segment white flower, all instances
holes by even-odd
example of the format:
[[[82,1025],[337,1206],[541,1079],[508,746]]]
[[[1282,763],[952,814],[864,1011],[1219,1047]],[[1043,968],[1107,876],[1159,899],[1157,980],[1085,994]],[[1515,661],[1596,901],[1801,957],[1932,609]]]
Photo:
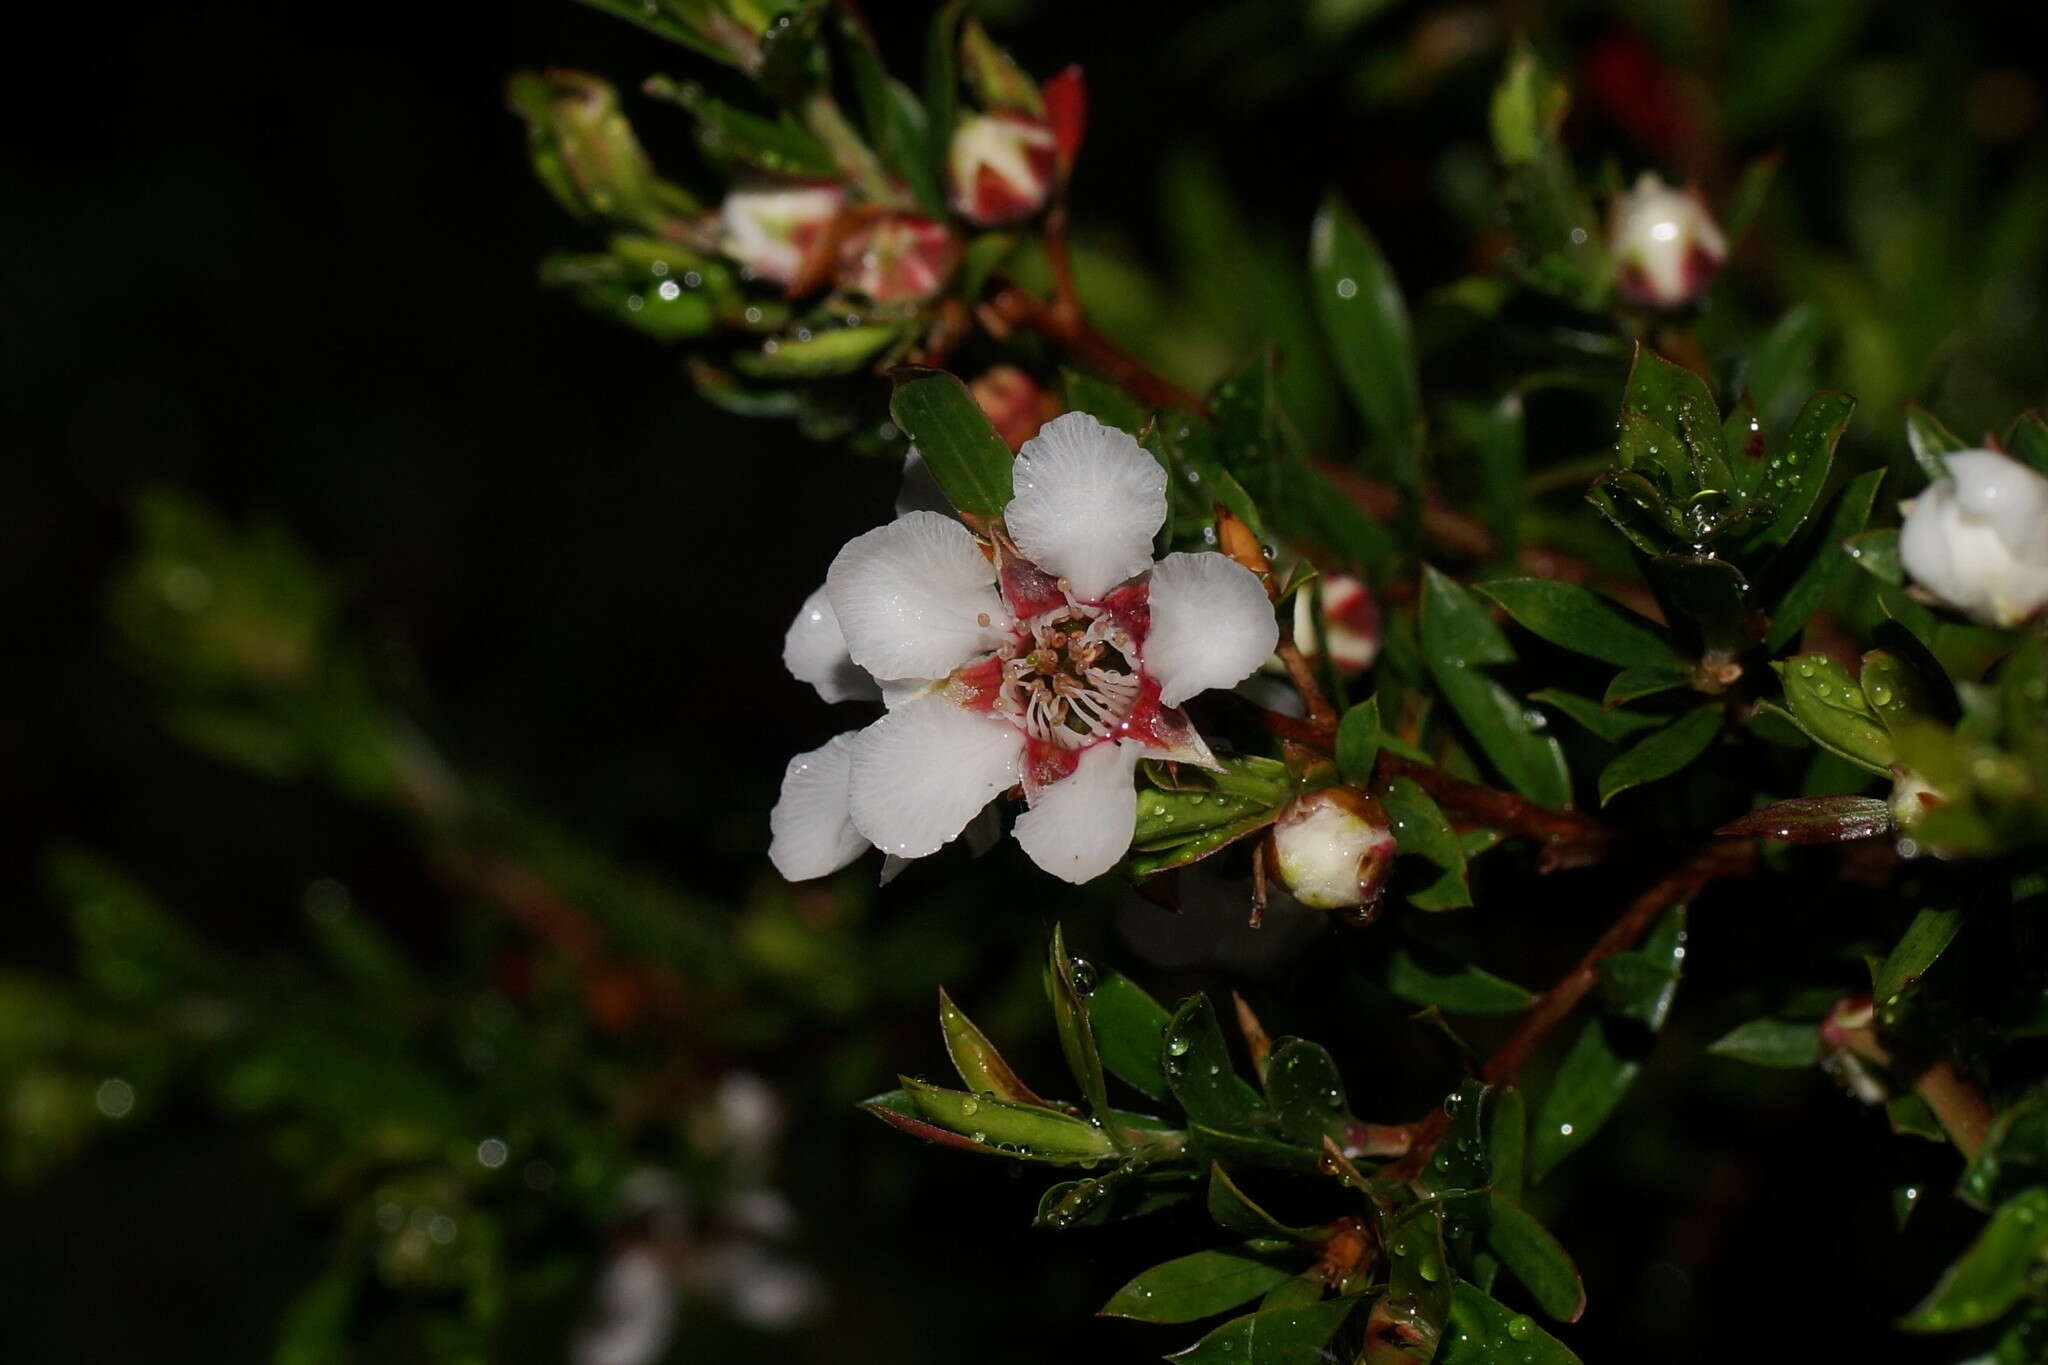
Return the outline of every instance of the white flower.
[[[1174,553],[1154,564],[1150,544],[1166,518],[1165,472],[1130,436],[1077,412],[1052,420],[1020,450],[1002,532],[990,543],[941,513],[917,509],[848,543],[829,569],[822,610],[814,596],[791,629],[786,658],[826,696],[846,695],[839,657],[877,680],[889,710],[879,721],[791,760],[772,820],[771,860],[791,880],[822,876],[847,864],[870,844],[902,859],[924,856],[953,840],[992,799],[1020,783],[1029,806],[1013,830],[1026,853],[1044,869],[1078,884],[1108,871],[1127,850],[1135,826],[1132,770],[1142,756],[1213,766],[1213,758],[1178,707],[1200,691],[1232,685],[1255,669],[1277,643],[1276,620],[1258,577],[1218,553]]]
[[[1379,899],[1395,852],[1395,838],[1379,803],[1353,788],[1329,788],[1293,801],[1276,821],[1271,836],[1275,870],[1279,879],[1303,906],[1325,910],[1350,909],[1374,904]]]
[[[976,225],[988,226],[1016,222],[1033,214],[1046,202],[1053,182],[1057,151],[1055,135],[1047,124],[1012,112],[968,116],[957,123],[948,151],[953,207]]]
[[[1653,172],[1642,173],[1634,189],[1617,197],[1611,207],[1609,232],[1618,288],[1629,301],[1641,306],[1667,310],[1682,306],[1698,298],[1717,273],[1729,253],[1725,236],[1694,192],[1671,189]]]
[[[721,206],[722,250],[758,278],[785,285],[797,277],[845,204],[844,193],[836,186],[757,182],[734,187]]]
[[[1968,450],[1945,456],[1949,477],[1938,481],[1906,505],[1898,548],[1903,569],[1923,588],[1948,605],[1985,624],[2008,627],[2021,623],[2048,603],[2048,480],[2018,461],[1990,450]]]

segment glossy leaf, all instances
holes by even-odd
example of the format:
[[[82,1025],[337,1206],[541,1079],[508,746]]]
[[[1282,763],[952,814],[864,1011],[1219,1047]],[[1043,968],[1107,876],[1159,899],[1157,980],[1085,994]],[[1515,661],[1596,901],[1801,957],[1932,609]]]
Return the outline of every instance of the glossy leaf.
[[[1486,1242],[1546,1315],[1558,1321],[1576,1322],[1585,1310],[1586,1292],[1575,1262],[1548,1229],[1511,1198],[1497,1190],[1491,1195]]]
[[[1198,1190],[1197,1173],[1184,1166],[1158,1167],[1128,1163],[1102,1175],[1062,1182],[1049,1187],[1042,1195],[1033,1225],[1060,1230],[1080,1226],[1099,1226],[1147,1215],[1189,1200]]]
[[[961,379],[944,371],[905,368],[894,371],[895,386],[891,401],[891,416],[917,446],[948,499],[962,512],[982,516],[999,516],[1012,496],[1012,455]]]
[[[1168,1358],[1186,1365],[1320,1365],[1326,1358],[1324,1347],[1358,1306],[1358,1300],[1341,1298],[1287,1307],[1267,1309],[1226,1322],[1186,1350]]]
[[[1365,787],[1371,783],[1378,754],[1381,747],[1381,725],[1377,697],[1373,696],[1349,708],[1340,721],[1336,744],[1335,757],[1346,782]]]
[[[1084,372],[1069,369],[1062,371],[1062,382],[1068,410],[1088,413],[1107,425],[1119,428],[1136,437],[1145,431],[1150,421],[1150,413],[1139,401],[1115,385]]]
[[[1980,1326],[2001,1317],[2026,1292],[2042,1261],[2048,1258],[2048,1187],[2035,1187],[2014,1196],[1996,1209],[1975,1241],[1945,1273],[1930,1295],[1899,1323],[1901,1329],[1918,1332],[1951,1332]]]
[[[2048,1183],[2048,1083],[2039,1083],[1997,1112],[1981,1151],[1969,1164],[1959,1188],[1963,1197],[1982,1209],[2002,1196],[2026,1185]]]
[[[1826,484],[1835,448],[1853,413],[1856,400],[1842,393],[1822,392],[1812,396],[1798,414],[1781,448],[1770,453],[1761,488],[1780,508],[1770,525],[1752,540],[1752,548],[1770,548],[1789,544],[1810,514]]]
[[[1527,1316],[1517,1313],[1470,1284],[1459,1283],[1453,1293],[1449,1325],[1436,1360],[1438,1365],[1579,1365],[1578,1357]]]
[[[990,1041],[941,988],[939,995],[940,1019],[947,1050],[964,1085],[972,1092],[990,1094],[999,1098],[1029,1104],[1043,1105],[1044,1101],[1020,1080]]]
[[[1788,644],[1818,609],[1829,602],[1841,584],[1848,580],[1855,565],[1844,544],[1864,530],[1886,471],[1879,469],[1855,477],[1843,489],[1835,503],[1828,527],[1815,545],[1808,565],[1780,599],[1764,641],[1766,650],[1774,652]]]
[[[1107,971],[1101,974],[1088,1003],[1102,1065],[1112,1074],[1152,1099],[1163,1099],[1169,1092],[1160,1062],[1170,1015],[1148,993],[1120,973]]]
[[[1968,448],[1968,443],[1956,436],[1926,409],[1913,402],[1906,405],[1906,433],[1909,447],[1917,463],[1930,482],[1939,481],[1948,477],[1945,456]]]
[[[1676,989],[1683,956],[1685,908],[1682,904],[1667,912],[1638,951],[1608,959],[1602,970],[1607,988],[1601,1013],[1586,1022],[1561,1063],[1532,1123],[1530,1147],[1531,1172],[1539,1178],[1559,1161],[1590,1139],[1617,1107],[1638,1073],[1651,1036],[1662,1026]]]
[[[892,344],[907,335],[902,328],[892,325],[864,325],[818,330],[806,338],[772,338],[757,350],[737,352],[731,360],[736,371],[753,378],[814,378],[851,373],[867,365]]]
[[[1833,844],[1873,837],[1890,831],[1893,822],[1889,803],[1883,799],[1843,795],[1790,798],[1766,805],[1715,830],[1720,836],[1766,838],[1794,844]]]
[[[765,118],[715,98],[694,81],[677,81],[664,77],[652,77],[642,86],[646,93],[683,107],[698,121],[700,145],[707,155],[722,161],[735,161],[771,174],[796,179],[834,179],[840,169],[832,152],[814,135],[786,118]]]
[[[1415,780],[1402,776],[1378,793],[1401,854],[1418,856],[1440,869],[1441,875],[1409,896],[1412,903],[1425,910],[1453,909],[1471,904],[1464,847],[1436,801]]]
[[[1616,675],[1603,694],[1603,706],[1610,708],[1618,707],[1628,702],[1689,685],[1691,681],[1690,674],[1683,670],[1664,668],[1630,668]]]
[[[1433,1204],[1420,1204],[1408,1209],[1387,1233],[1388,1287],[1369,1315],[1362,1365],[1424,1365],[1433,1359],[1449,1318],[1454,1277],[1444,1246],[1442,1210]]]
[[[1612,760],[1599,776],[1600,801],[1603,806],[1622,791],[1667,777],[1685,768],[1707,750],[1721,730],[1722,713],[1719,708],[1709,705],[1694,708],[1660,730],[1655,731]]]
[[[1796,1069],[1817,1065],[1823,1053],[1817,1024],[1773,1018],[1760,1018],[1741,1025],[1708,1046],[1708,1052],[1761,1066]]]
[[[1261,1295],[1291,1277],[1299,1268],[1298,1257],[1278,1257],[1245,1249],[1201,1251],[1156,1265],[1130,1280],[1099,1311],[1099,1315],[1159,1323],[1185,1323],[1224,1312]]]
[[[1024,1159],[1046,1161],[1093,1161],[1114,1154],[1114,1144],[1104,1130],[1084,1120],[1054,1110],[939,1088],[908,1078],[901,1078],[903,1094],[916,1114],[930,1124],[1004,1150],[1004,1154]]]
[[[1527,989],[1470,964],[1436,961],[1400,948],[1390,959],[1386,983],[1390,991],[1400,998],[1419,1005],[1435,1005],[1452,1014],[1499,1015],[1519,1013],[1531,1006],[1535,997]]]
[[[1888,777],[1894,757],[1892,741],[1867,702],[1859,684],[1840,663],[1826,655],[1806,654],[1773,665],[1784,687],[1788,709],[1800,728],[1821,747],[1874,774]]]
[[[1343,202],[1334,196],[1324,202],[1313,223],[1310,245],[1310,265],[1317,308],[1338,370],[1359,410],[1366,416],[1376,442],[1385,453],[1389,475],[1403,488],[1416,489],[1420,483],[1419,450],[1420,397],[1409,317],[1400,290],[1376,242]]]
[[[1889,1003],[1917,983],[1954,940],[1962,927],[1963,913],[1960,908],[1950,905],[1935,905],[1920,909],[1876,974],[1872,994],[1879,1004]]]
[[[1527,1181],[1527,1155],[1528,1119],[1523,1093],[1512,1085],[1494,1089],[1488,1111],[1487,1144],[1489,1166],[1495,1189],[1511,1199],[1521,1200]]]
[[[1617,743],[1646,729],[1654,728],[1663,723],[1662,718],[1608,707],[1588,699],[1554,689],[1544,689],[1531,694],[1530,700],[1549,706],[1565,715],[1597,737],[1611,743]]]
[[[1446,1097],[1441,1108],[1448,1123],[1429,1160],[1413,1181],[1419,1189],[1436,1198],[1443,1219],[1436,1232],[1457,1266],[1469,1263],[1475,1241],[1487,1219],[1487,1189],[1492,1179],[1490,1156],[1486,1141],[1488,1103],[1492,1088],[1473,1079]]]
[[[1608,599],[1576,585],[1546,579],[1520,578],[1494,580],[1473,585],[1478,591],[1493,599],[1527,630],[1552,643],[1620,667],[1683,667],[1683,660],[1651,623],[1619,608]]]
[[[1559,808],[1570,804],[1570,782],[1561,747],[1554,738],[1540,733],[1522,704],[1506,689],[1478,671],[1481,666],[1509,662],[1514,657],[1504,637],[1466,590],[1433,568],[1425,567],[1420,641],[1439,689],[1491,762],[1519,793],[1541,804]]]
[[[1236,1074],[1212,1005],[1205,994],[1184,999],[1171,1017],[1163,1038],[1161,1066],[1169,1088],[1192,1122],[1224,1131],[1249,1131],[1266,1108],[1264,1100]]]
[[[1269,1057],[1265,1077],[1267,1098],[1283,1135],[1301,1145],[1319,1148],[1325,1135],[1341,1140],[1350,1120],[1342,1079],[1328,1052],[1317,1043],[1296,1039],[1281,1044]]]
[[[1092,1115],[1099,1120],[1106,1118],[1108,1107],[1103,1066],[1097,1051],[1095,1035],[1089,1016],[1089,996],[1094,987],[1094,968],[1070,956],[1065,949],[1062,926],[1054,924],[1045,974],[1046,990],[1052,1006],[1063,1054]]]

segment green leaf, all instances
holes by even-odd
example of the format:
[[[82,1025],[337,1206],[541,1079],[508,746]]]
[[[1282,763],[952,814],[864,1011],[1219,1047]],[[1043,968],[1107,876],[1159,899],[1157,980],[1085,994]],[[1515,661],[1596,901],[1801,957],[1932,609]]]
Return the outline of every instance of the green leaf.
[[[1339,768],[1347,782],[1363,787],[1371,783],[1381,743],[1381,723],[1376,695],[1349,708],[1340,720],[1335,755]]]
[[[1425,1365],[1433,1358],[1449,1317],[1454,1275],[1448,1263],[1443,1236],[1444,1212],[1435,1204],[1419,1204],[1405,1211],[1388,1233],[1389,1286],[1374,1307],[1369,1318],[1362,1365]]]
[[[926,113],[916,95],[901,82],[889,76],[871,33],[852,11],[839,8],[853,80],[868,138],[874,144],[884,166],[907,185],[919,204],[927,213],[943,217],[949,210],[931,155]]]
[[[1287,1307],[1278,1307],[1243,1316],[1219,1326],[1189,1348],[1168,1358],[1186,1365],[1319,1365],[1326,1357],[1325,1347],[1359,1303],[1356,1299],[1341,1298]]]
[[[1684,437],[1683,413],[1688,408],[1713,417],[1718,424],[1719,408],[1705,381],[1692,370],[1669,360],[1650,348],[1638,344],[1623,395],[1623,411],[1640,413],[1673,437]]]
[[[1531,991],[1473,965],[1419,957],[1405,949],[1398,949],[1390,960],[1386,983],[1392,994],[1417,1005],[1434,1005],[1450,1013],[1472,1015],[1503,1015],[1524,1012],[1535,1000]]]
[[[2016,420],[2006,438],[2005,444],[2008,452],[2041,474],[2048,475],[2048,424],[2038,412],[2029,411]]]
[[[944,989],[939,992],[940,1018],[947,1050],[963,1083],[971,1091],[1021,1103],[1043,1105],[1043,1101],[1022,1082],[983,1033],[952,1001]]]
[[[1326,198],[1313,224],[1310,245],[1310,265],[1318,311],[1337,368],[1386,459],[1385,469],[1400,488],[1419,490],[1421,406],[1410,322],[1400,291],[1376,242],[1340,198]]]
[[[1453,1291],[1449,1324],[1435,1365],[1579,1365],[1578,1357],[1524,1314],[1517,1314],[1474,1286],[1460,1282]]]
[[[1719,707],[1704,705],[1691,710],[1667,726],[1647,736],[1611,761],[1599,776],[1600,801],[1603,806],[1622,791],[1678,773],[1705,752],[1721,731],[1722,713]]]
[[[1166,791],[1156,787],[1140,787],[1137,796],[1137,815],[1132,846],[1144,852],[1172,848],[1201,834],[1235,825],[1251,817],[1275,815],[1291,796],[1281,771],[1274,771],[1269,780],[1268,769],[1230,760],[1236,775],[1249,780],[1233,782],[1230,791],[1196,778],[1186,789]]]
[[[1617,743],[1645,729],[1654,728],[1664,723],[1663,718],[1606,707],[1600,703],[1554,689],[1545,689],[1531,694],[1530,700],[1556,709],[1599,738],[1611,743]]]
[[[1768,457],[1761,488],[1778,506],[1778,514],[1767,528],[1752,539],[1751,549],[1772,548],[1789,543],[1809,516],[1825,485],[1836,447],[1854,412],[1855,400],[1845,394],[1825,390],[1812,396],[1798,414],[1782,447]]]
[[[1102,973],[1089,1002],[1099,1056],[1109,1072],[1155,1101],[1166,1097],[1168,1089],[1161,1065],[1162,1050],[1170,1016],[1148,993],[1120,973],[1109,971]]]
[[[1033,1225],[1061,1230],[1078,1226],[1099,1226],[1143,1216],[1188,1200],[1196,1191],[1197,1172],[1184,1166],[1145,1166],[1134,1160],[1101,1176],[1061,1182],[1049,1187],[1042,1196]]]
[[[1395,779],[1378,797],[1387,814],[1399,853],[1421,857],[1441,870],[1441,876],[1411,895],[1410,901],[1425,910],[1453,909],[1471,904],[1464,847],[1439,806],[1415,780],[1405,777]]]
[[[1319,1149],[1324,1136],[1341,1142],[1351,1119],[1340,1074],[1327,1051],[1316,1043],[1297,1039],[1282,1043],[1269,1057],[1265,1071],[1266,1093],[1282,1134],[1294,1143]]]
[[[1094,968],[1073,958],[1065,951],[1062,927],[1056,922],[1051,937],[1045,976],[1047,993],[1052,1006],[1063,1053],[1092,1115],[1101,1123],[1109,1114],[1103,1067],[1090,1018],[1089,995],[1094,985]]]
[[[1524,628],[1552,643],[1620,667],[1682,668],[1684,661],[1649,621],[1621,609],[1602,596],[1575,585],[1545,579],[1517,578],[1474,583],[1475,589],[1493,599]]]
[[[1312,1267],[1310,1270],[1291,1278],[1267,1293],[1261,1300],[1259,1312],[1298,1308],[1321,1301],[1327,1287],[1322,1274]]]
[[[1750,356],[1749,379],[1756,406],[1775,420],[1786,413],[1787,405],[1780,401],[1792,397],[1791,385],[1810,372],[1818,346],[1827,333],[1827,319],[1821,310],[1806,302],[1791,307],[1759,342]]]
[[[1689,685],[1692,680],[1688,671],[1664,668],[1630,668],[1616,675],[1603,694],[1603,707],[1616,708],[1628,702]]]
[[[759,59],[757,40],[718,9],[708,4],[649,4],[644,0],[579,0],[590,8],[612,15],[709,58],[746,71]]]
[[[1487,1220],[1487,1188],[1491,1182],[1490,1154],[1486,1142],[1486,1114],[1491,1088],[1473,1079],[1445,1098],[1441,1109],[1449,1122],[1428,1163],[1415,1178],[1416,1187],[1436,1198],[1443,1223],[1430,1234],[1441,1238],[1456,1265],[1469,1264],[1475,1238]]]
[[[1479,666],[1509,662],[1514,657],[1504,637],[1474,599],[1450,578],[1425,565],[1420,640],[1437,686],[1491,763],[1519,793],[1543,805],[1560,808],[1570,805],[1571,789],[1562,749],[1555,738],[1539,733],[1525,708],[1510,692],[1478,671]]]
[[[1158,1323],[1185,1323],[1223,1312],[1261,1295],[1291,1277],[1299,1268],[1298,1257],[1282,1258],[1254,1251],[1217,1249],[1193,1253],[1154,1266],[1133,1278],[1114,1294],[1097,1315]]]
[[[1564,1058],[1533,1120],[1530,1148],[1532,1171],[1538,1178],[1594,1135],[1620,1102],[1639,1071],[1651,1036],[1662,1026],[1678,983],[1683,953],[1685,906],[1677,905],[1662,918],[1641,949],[1608,959],[1602,969],[1608,988],[1602,1013],[1587,1021]]]
[[[1930,1295],[1898,1324],[1904,1330],[1918,1332],[1958,1332],[1997,1320],[2022,1297],[2048,1253],[2048,1188],[2036,1187],[2014,1196],[1995,1210],[1977,1239],[1945,1273]]]
[[[1796,1069],[1817,1065],[1823,1053],[1817,1025],[1813,1023],[1773,1018],[1759,1018],[1742,1024],[1708,1046],[1708,1052],[1761,1066]]]
[[[1298,1242],[1320,1241],[1327,1238],[1327,1230],[1290,1227],[1280,1222],[1243,1192],[1230,1178],[1221,1165],[1212,1162],[1209,1169],[1207,1209],[1213,1221],[1225,1230],[1249,1238],[1281,1239]]]
[[[1927,410],[1915,403],[1907,403],[1906,408],[1906,432],[1909,447],[1917,463],[1930,482],[1937,482],[1948,477],[1945,456],[1967,449],[1969,444],[1953,434]]]
[[[1849,577],[1855,564],[1845,549],[1845,542],[1863,531],[1886,471],[1879,469],[1851,479],[1836,500],[1830,523],[1814,548],[1811,561],[1780,600],[1765,637],[1765,650],[1774,653],[1790,642],[1818,608],[1826,604]]]
[[[840,169],[832,152],[816,136],[785,118],[768,118],[742,110],[712,96],[694,81],[680,81],[656,75],[642,84],[646,94],[683,107],[697,120],[700,145],[708,157],[722,161],[735,161],[778,176],[796,179],[835,179]]]
[[[1487,1244],[1529,1292],[1541,1310],[1555,1321],[1576,1322],[1584,1311],[1587,1296],[1577,1267],[1557,1239],[1518,1203],[1497,1190],[1490,1197]]]
[[[1060,1163],[1096,1161],[1115,1154],[1114,1143],[1102,1128],[1059,1111],[940,1088],[908,1078],[899,1078],[912,1115],[929,1125],[969,1139],[974,1144],[1018,1159]],[[902,1113],[897,1107],[870,1101],[865,1107],[887,1119],[881,1109]]]
[[[1874,774],[1888,777],[1895,753],[1887,731],[1869,705],[1856,678],[1830,656],[1806,653],[1772,665],[1784,686],[1788,710],[1803,731],[1821,747]]]
[[[899,325],[868,325],[823,329],[811,333],[807,338],[781,337],[768,339],[759,350],[735,352],[731,360],[736,371],[753,378],[815,378],[851,373],[868,364],[907,332]],[[676,301],[691,297],[681,293]]]
[[[1037,84],[988,34],[979,21],[969,17],[963,26],[960,45],[963,71],[969,86],[986,109],[1016,112],[1038,120],[1045,116],[1045,105]]]
[[[1881,581],[1896,587],[1903,583],[1903,572],[1898,550],[1898,528],[1881,528],[1850,537],[1842,545],[1843,552],[1852,564]]]
[[[930,165],[940,167],[946,166],[956,122],[959,97],[958,34],[966,8],[966,0],[948,0],[935,11],[927,33],[925,76],[925,109],[928,145],[927,158]]]
[[[1518,1201],[1522,1198],[1527,1178],[1527,1156],[1528,1124],[1525,1101],[1521,1091],[1511,1086],[1497,1087],[1492,1093],[1487,1134],[1488,1162],[1496,1191]]]
[[[1163,1041],[1161,1066],[1171,1092],[1193,1123],[1228,1132],[1250,1132],[1266,1108],[1263,1098],[1235,1073],[1214,1009],[1206,995],[1197,995],[1182,1001],[1170,1019]]]
[[[1961,928],[1963,912],[1956,906],[1927,906],[1919,911],[1876,974],[1872,996],[1881,1005],[1890,1003],[1916,984],[1953,941]]]
[[[1116,385],[1080,371],[1063,368],[1061,376],[1068,409],[1088,413],[1107,425],[1119,428],[1135,437],[1144,432],[1150,420],[1149,409]]]
[[[918,448],[944,493],[959,511],[986,517],[999,516],[1012,498],[1012,454],[959,377],[943,371],[904,367],[893,372],[892,417]]]
[[[1527,504],[1524,404],[1522,393],[1511,391],[1493,404],[1461,403],[1447,405],[1446,414],[1462,442],[1470,447],[1479,485],[1479,512],[1492,536],[1492,559],[1506,563],[1516,562],[1520,546],[1521,523]]]
[[[2023,1186],[2042,1183],[2048,1172],[2048,1083],[2041,1083],[2022,1093],[2020,1097],[1999,1111],[1992,1124],[1984,1145],[1968,1167],[1959,1188],[1960,1195],[1979,1207],[1988,1207],[1996,1199]]]

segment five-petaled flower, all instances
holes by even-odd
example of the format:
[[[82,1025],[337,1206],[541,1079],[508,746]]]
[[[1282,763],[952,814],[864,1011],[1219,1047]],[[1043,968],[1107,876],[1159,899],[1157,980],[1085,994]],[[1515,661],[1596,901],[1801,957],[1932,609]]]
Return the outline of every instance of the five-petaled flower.
[[[1219,553],[1173,553],[1154,563],[1151,544],[1167,513],[1164,471],[1129,435],[1075,412],[1048,423],[1015,458],[1013,499],[986,540],[948,516],[916,510],[847,544],[788,632],[784,662],[830,701],[881,694],[889,708],[881,719],[791,761],[772,818],[771,860],[791,880],[822,876],[847,864],[871,845],[904,859],[928,855],[956,837],[993,798],[1020,785],[1029,807],[1015,822],[1015,836],[1039,867],[1078,883],[1107,872],[1127,851],[1136,820],[1132,770],[1145,757],[1213,766],[1214,759],[1179,707],[1198,692],[1230,686],[1252,672],[1277,644],[1275,615],[1257,576]]]
[[[1668,311],[1695,302],[1717,275],[1728,254],[1727,239],[1695,192],[1670,188],[1654,172],[1644,172],[1633,189],[1616,197],[1611,207],[1609,233],[1619,291],[1631,304]]]
[[[2007,627],[2019,624],[2048,604],[2048,479],[2010,456],[1977,448],[1944,456],[1948,475],[1907,503],[1898,545],[1902,566],[1917,584],[1948,605],[1985,624]]]

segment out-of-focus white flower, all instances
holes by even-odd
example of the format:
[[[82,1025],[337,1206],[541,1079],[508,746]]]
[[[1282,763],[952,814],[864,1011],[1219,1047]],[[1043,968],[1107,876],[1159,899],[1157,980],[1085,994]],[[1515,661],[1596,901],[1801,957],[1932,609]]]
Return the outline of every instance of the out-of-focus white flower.
[[[2016,460],[1991,450],[1961,451],[1944,457],[1949,477],[1936,482],[1905,506],[1898,548],[1904,571],[1918,584],[1946,604],[1985,624],[2010,628],[2035,614],[2048,600],[2048,479]]]
[[[720,1136],[726,1146],[743,1151],[754,1151],[772,1147],[780,1141],[785,1123],[785,1107],[780,1096],[762,1077],[750,1071],[734,1070],[723,1074],[712,1095]]]
[[[980,226],[1008,224],[1027,218],[1045,204],[1054,181],[1057,149],[1054,133],[1046,123],[1017,113],[1003,112],[968,116],[957,123],[949,149],[952,206],[968,220]]]
[[[1728,254],[1727,240],[1695,192],[1670,188],[1654,172],[1644,172],[1632,190],[1617,196],[1610,209],[1609,232],[1617,287],[1628,301],[1647,308],[1674,309],[1695,301],[1717,275]]]
[[[1318,595],[1322,618],[1320,630],[1311,598],[1305,590],[1295,595],[1295,638],[1303,653],[1311,658],[1325,653],[1340,673],[1351,675],[1364,672],[1376,661],[1381,641],[1381,620],[1378,607],[1363,581],[1350,575],[1335,573],[1320,577]]]
[[[741,1321],[766,1330],[783,1331],[795,1326],[821,1304],[824,1292],[817,1276],[804,1266],[782,1258],[755,1242],[728,1242],[707,1250],[691,1270],[694,1287],[722,1298],[727,1308]]]
[[[599,1276],[591,1316],[574,1334],[570,1352],[573,1365],[647,1365],[663,1356],[675,1329],[677,1287],[667,1265],[650,1245],[633,1243],[613,1255]]]
[[[1150,544],[1166,518],[1165,472],[1129,435],[1078,412],[1050,421],[1017,457],[1003,534],[985,543],[954,518],[918,510],[848,543],[830,567],[825,590],[831,613],[801,613],[792,635],[837,627],[847,658],[879,681],[889,711],[876,723],[792,760],[772,819],[771,859],[786,878],[798,880],[834,872],[871,844],[899,858],[923,857],[949,842],[996,796],[1021,783],[1029,807],[1013,830],[1028,855],[1049,873],[1080,883],[1106,872],[1127,851],[1136,821],[1131,775],[1140,756],[1214,766],[1214,759],[1178,707],[1192,695],[1243,679],[1275,648],[1277,625],[1259,578],[1219,553],[1174,553],[1153,564]],[[837,676],[806,641],[806,673]]]
[[[881,216],[845,237],[839,247],[837,280],[842,287],[883,305],[921,302],[938,294],[960,258],[960,242],[948,227],[931,219],[911,214],[894,213]]]
[[[758,278],[786,285],[798,276],[812,251],[817,249],[845,204],[845,196],[838,186],[760,182],[738,185],[728,193],[721,208],[722,250]]]
[[[1395,840],[1384,812],[1370,796],[1353,788],[1337,787],[1313,792],[1290,803],[1277,820],[1270,834],[1275,874],[1301,904],[1317,910],[1348,910],[1372,905],[1380,899],[1395,852]]]

